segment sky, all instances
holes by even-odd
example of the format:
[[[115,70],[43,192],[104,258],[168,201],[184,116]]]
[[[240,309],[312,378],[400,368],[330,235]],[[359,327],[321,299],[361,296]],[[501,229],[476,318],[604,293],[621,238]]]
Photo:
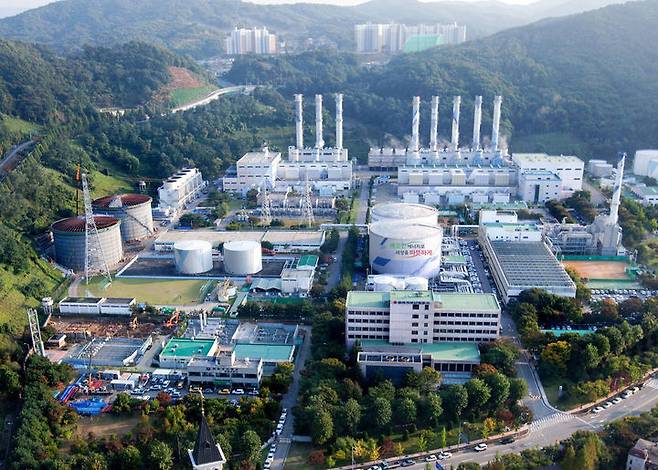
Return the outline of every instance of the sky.
[[[15,15],[23,11],[38,7],[52,2],[54,0],[0,0],[0,18]],[[303,0],[308,3],[327,3],[339,5],[350,5],[360,3],[366,0]],[[270,4],[281,3],[297,3],[302,0],[250,0],[256,3]],[[500,0],[506,3],[519,4],[526,4],[531,3],[535,0]],[[476,0],[460,0],[463,1],[478,1]]]

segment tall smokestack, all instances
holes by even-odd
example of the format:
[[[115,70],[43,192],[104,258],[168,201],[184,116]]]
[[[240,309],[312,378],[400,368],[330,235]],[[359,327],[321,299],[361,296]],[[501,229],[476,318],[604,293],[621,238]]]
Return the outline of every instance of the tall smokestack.
[[[414,96],[412,103],[413,107],[412,126],[412,133],[411,150],[415,152],[419,150],[420,146],[419,135],[420,113],[420,96]]]
[[[343,149],[343,94],[339,93],[335,95],[336,107],[336,149]]]
[[[473,137],[472,146],[474,150],[480,150],[480,134],[481,128],[482,108],[482,104],[483,100],[482,96],[476,96],[475,101],[474,114],[474,118]]]
[[[439,96],[433,96],[431,103],[431,118],[430,141],[430,150],[436,151],[438,146],[438,131],[439,109]]]
[[[304,145],[303,140],[303,94],[295,94],[295,101],[296,113],[295,117],[296,131],[296,145],[297,149],[302,150]]]
[[[499,138],[500,124],[501,114],[502,96],[496,96],[494,100],[493,122],[492,131],[492,142],[491,142],[493,150],[495,151],[499,150]]]
[[[459,126],[460,114],[461,100],[461,96],[455,96],[453,100],[453,107],[452,130],[452,150],[455,151],[459,149]]]
[[[320,94],[315,94],[316,120],[316,142],[315,146],[318,150],[324,148],[323,131],[323,118],[322,95]]]
[[[621,151],[618,155],[619,160],[617,165],[617,169],[614,190],[610,206],[610,210],[609,221],[610,225],[616,225],[618,222],[618,212],[620,204],[621,193],[622,189],[622,184],[626,153],[621,153]]]

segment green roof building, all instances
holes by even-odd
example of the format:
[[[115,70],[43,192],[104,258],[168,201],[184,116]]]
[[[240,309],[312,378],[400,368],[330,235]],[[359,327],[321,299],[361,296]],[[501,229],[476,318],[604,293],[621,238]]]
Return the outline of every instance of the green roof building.
[[[159,356],[160,365],[162,368],[177,369],[185,368],[190,360],[194,357],[205,356],[212,356],[217,352],[218,344],[216,339],[202,339],[180,338],[171,338],[163,349]]]

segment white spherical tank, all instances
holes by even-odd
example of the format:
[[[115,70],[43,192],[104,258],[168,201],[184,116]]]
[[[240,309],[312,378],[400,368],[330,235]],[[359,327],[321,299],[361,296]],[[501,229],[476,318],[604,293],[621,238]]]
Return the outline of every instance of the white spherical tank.
[[[394,202],[392,203],[383,203],[375,205],[372,209],[370,214],[372,223],[379,222],[397,222],[412,223],[424,225],[435,226],[438,224],[438,212],[435,208],[421,204],[405,203],[400,203]]]
[[[426,277],[431,278],[436,276],[440,270],[441,250],[443,231],[441,227],[417,224],[382,222],[370,224],[369,231],[369,258],[373,271],[380,274],[391,274]]]
[[[405,289],[408,290],[419,291],[423,291],[428,290],[429,286],[428,279],[423,277],[415,276],[417,277],[408,277],[404,279],[406,285]]]
[[[238,275],[249,275],[259,273],[262,269],[262,256],[261,243],[254,241],[242,240],[228,242],[223,245],[224,268],[227,273]]]
[[[186,240],[174,243],[174,250],[176,270],[182,274],[194,275],[208,272],[213,269],[212,250],[212,246],[210,242],[199,240]]]

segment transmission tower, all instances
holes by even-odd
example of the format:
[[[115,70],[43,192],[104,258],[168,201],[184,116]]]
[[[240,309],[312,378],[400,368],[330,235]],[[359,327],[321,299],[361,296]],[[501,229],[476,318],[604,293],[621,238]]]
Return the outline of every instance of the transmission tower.
[[[99,269],[103,275],[110,284],[112,280],[105,256],[93,213],[92,202],[87,180],[87,176],[84,172],[81,176],[82,182],[83,192],[85,224],[85,280],[88,285],[90,273],[94,269]]]
[[[45,351],[41,335],[37,311],[34,309],[28,309],[28,318],[31,335],[32,343],[35,353],[41,356],[45,356]]]
[[[267,226],[271,225],[272,221],[271,206],[271,200],[269,195],[268,186],[268,179],[264,177],[262,185],[263,190],[262,199],[262,204],[261,208],[262,220],[263,225]]]
[[[312,197],[311,187],[308,181],[308,176],[306,179],[306,183],[301,206],[302,218],[306,220],[307,227],[310,228],[314,225],[314,219]]]

